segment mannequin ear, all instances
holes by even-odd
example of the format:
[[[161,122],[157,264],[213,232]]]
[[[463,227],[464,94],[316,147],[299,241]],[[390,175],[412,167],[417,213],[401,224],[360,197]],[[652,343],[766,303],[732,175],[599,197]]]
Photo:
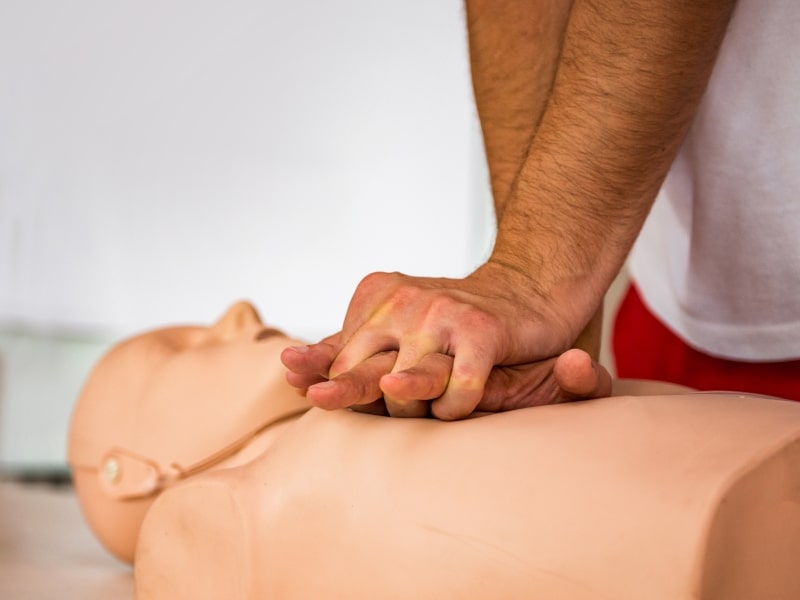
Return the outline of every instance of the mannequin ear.
[[[239,301],[231,306],[226,312],[212,327],[209,333],[214,338],[224,340],[230,339],[243,330],[262,325],[262,322],[255,308],[248,301]]]

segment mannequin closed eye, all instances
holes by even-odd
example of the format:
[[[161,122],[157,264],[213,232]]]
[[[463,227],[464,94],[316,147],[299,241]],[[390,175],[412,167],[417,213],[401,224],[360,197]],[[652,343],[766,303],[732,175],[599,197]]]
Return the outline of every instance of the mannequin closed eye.
[[[260,330],[256,333],[254,337],[254,341],[261,341],[277,336],[283,336],[284,334],[280,330],[273,328],[266,327]]]

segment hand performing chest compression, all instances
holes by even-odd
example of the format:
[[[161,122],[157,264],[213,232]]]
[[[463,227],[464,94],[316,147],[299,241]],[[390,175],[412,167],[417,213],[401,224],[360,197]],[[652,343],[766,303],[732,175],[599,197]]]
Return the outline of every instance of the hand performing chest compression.
[[[608,372],[591,359],[598,349],[599,313],[579,338],[565,326],[552,326],[561,316],[538,311],[522,298],[522,288],[498,285],[504,269],[486,265],[465,279],[414,278],[399,274],[375,273],[364,279],[352,299],[342,331],[314,345],[287,348],[280,357],[289,371],[286,379],[319,407],[333,409],[349,406],[371,412],[387,411],[391,416],[432,416],[448,420],[466,417],[476,410],[494,412],[584,398],[609,395],[612,383]]]

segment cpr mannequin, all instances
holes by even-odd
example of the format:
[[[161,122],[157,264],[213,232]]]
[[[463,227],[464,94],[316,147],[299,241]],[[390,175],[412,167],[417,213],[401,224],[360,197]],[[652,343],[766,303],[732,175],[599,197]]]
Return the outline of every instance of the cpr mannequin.
[[[800,549],[800,405],[733,394],[706,394],[642,397],[630,396],[523,410],[452,423],[393,419],[342,411],[305,410],[304,404],[274,372],[279,350],[291,342],[263,331],[251,308],[239,304],[212,329],[184,328],[153,332],[118,347],[97,366],[77,406],[71,436],[77,488],[89,522],[109,547],[126,558],[135,550],[137,596],[141,598],[343,598],[470,597],[735,599],[800,597],[800,578],[794,565]],[[201,439],[229,450],[193,466],[168,467],[187,443]],[[162,475],[128,479],[139,463],[102,469],[109,457],[137,456]],[[229,425],[228,412],[245,416],[254,397],[259,411],[247,436]],[[107,415],[91,419],[103,406],[101,397],[110,405],[133,402],[112,424]],[[120,440],[113,455],[95,438],[97,426]],[[108,495],[124,482],[129,494]],[[228,438],[216,431],[228,427]]]
[[[118,344],[100,360],[89,377],[74,408],[69,435],[67,456],[82,511],[93,532],[109,551],[126,562],[132,562],[141,521],[158,493],[180,480],[209,469],[222,468],[248,461],[274,436],[287,418],[304,413],[309,406],[305,399],[290,391],[284,380],[284,370],[276,357],[291,341],[274,329],[264,327],[252,305],[238,302],[212,327],[173,327],[145,333]]]

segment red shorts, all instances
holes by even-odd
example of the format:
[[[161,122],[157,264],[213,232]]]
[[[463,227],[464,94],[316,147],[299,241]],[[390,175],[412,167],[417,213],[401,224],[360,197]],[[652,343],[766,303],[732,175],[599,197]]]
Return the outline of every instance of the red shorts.
[[[757,393],[800,401],[800,360],[766,363],[743,362],[712,357],[689,346],[656,318],[643,303],[637,290],[631,286],[621,304],[615,321],[612,341],[618,377],[623,378],[648,379],[671,382],[688,386],[700,390],[737,391]]]

